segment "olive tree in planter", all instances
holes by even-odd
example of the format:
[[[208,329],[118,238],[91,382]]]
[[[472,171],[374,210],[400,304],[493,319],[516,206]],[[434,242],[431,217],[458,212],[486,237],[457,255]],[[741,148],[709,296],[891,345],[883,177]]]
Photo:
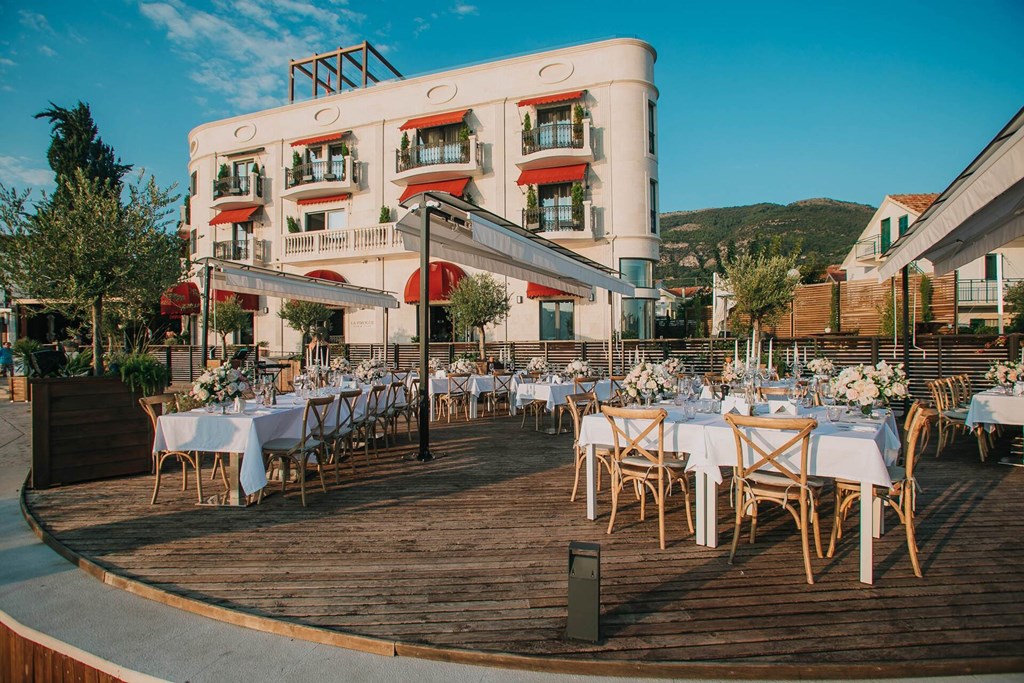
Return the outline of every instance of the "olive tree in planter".
[[[726,277],[736,303],[733,314],[750,316],[754,348],[758,348],[763,327],[777,319],[787,308],[793,299],[799,282],[799,273],[796,269],[796,256],[773,256],[742,254],[726,265]]]
[[[410,140],[407,130],[402,135],[400,142],[400,148],[399,152],[400,162],[401,169],[407,169],[410,161]]]
[[[227,336],[237,331],[244,325],[248,323],[248,314],[242,307],[237,297],[232,296],[215,304],[210,319],[210,327],[220,336],[222,351],[222,360],[226,363],[228,359],[227,350]]]
[[[528,229],[537,229],[540,225],[540,213],[538,210],[538,200],[535,186],[529,184],[526,195],[526,218],[525,222]]]
[[[582,229],[584,222],[584,201],[585,191],[582,184],[577,182],[572,185],[571,190],[571,207],[573,224],[575,229]]]
[[[479,359],[485,359],[485,326],[499,323],[507,317],[511,307],[509,298],[502,284],[488,273],[479,273],[462,278],[450,294],[449,311],[456,329],[472,328],[478,331]]]

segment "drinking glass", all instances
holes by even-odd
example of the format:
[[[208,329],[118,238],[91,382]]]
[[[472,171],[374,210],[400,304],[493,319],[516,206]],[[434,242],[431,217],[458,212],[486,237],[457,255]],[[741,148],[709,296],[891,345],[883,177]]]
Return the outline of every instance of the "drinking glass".
[[[826,412],[827,418],[830,423],[835,423],[839,421],[842,415],[842,406],[830,405],[826,407]]]
[[[693,403],[689,403],[684,406],[684,414],[687,420],[694,420],[696,413],[696,408]]]

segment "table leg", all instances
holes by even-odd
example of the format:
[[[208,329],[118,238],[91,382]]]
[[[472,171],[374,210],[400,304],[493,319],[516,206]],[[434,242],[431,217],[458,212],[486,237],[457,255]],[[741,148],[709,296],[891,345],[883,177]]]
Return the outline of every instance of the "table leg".
[[[470,419],[476,419],[478,415],[478,396],[471,394],[469,399],[470,405]]]
[[[884,508],[883,501],[877,497],[873,497],[872,509],[873,521],[872,533],[874,538],[881,538],[885,531]]]
[[[587,520],[596,520],[596,468],[595,445],[588,445],[586,452],[586,481],[587,503]]]
[[[244,507],[246,504],[246,495],[243,490],[240,481],[240,470],[242,455],[241,453],[233,452],[229,454],[228,471],[228,480],[229,484],[228,495],[228,504],[232,506],[237,506]]]
[[[717,499],[718,485],[705,473],[697,471],[695,484],[696,492],[696,544],[710,547],[717,547],[718,543],[717,522]]]
[[[431,394],[428,399],[429,409],[429,421],[433,423],[436,419],[435,396]]]
[[[873,497],[873,484],[861,481],[860,516],[860,582],[873,585],[873,558],[874,505],[864,501],[871,501]]]

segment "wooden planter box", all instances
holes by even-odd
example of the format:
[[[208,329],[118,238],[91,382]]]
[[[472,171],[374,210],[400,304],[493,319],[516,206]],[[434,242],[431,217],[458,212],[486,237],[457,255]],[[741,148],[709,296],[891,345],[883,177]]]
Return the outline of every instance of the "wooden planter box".
[[[117,377],[80,377],[76,378],[34,378],[30,381],[32,397],[31,447],[32,451],[32,487],[39,489],[62,484],[151,472],[152,433],[148,417],[138,403],[139,394],[134,393]]]
[[[274,362],[289,366],[282,369],[277,379],[277,387],[279,392],[289,392],[293,390],[292,381],[296,375],[301,374],[301,370],[302,362],[295,360],[283,360]]]
[[[31,400],[31,389],[28,377],[20,376],[11,376],[9,379],[9,392],[10,400],[22,402]]]

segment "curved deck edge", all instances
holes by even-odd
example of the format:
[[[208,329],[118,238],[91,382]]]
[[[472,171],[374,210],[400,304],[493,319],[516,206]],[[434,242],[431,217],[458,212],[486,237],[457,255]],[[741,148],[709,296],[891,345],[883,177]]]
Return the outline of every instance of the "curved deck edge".
[[[377,655],[409,657],[440,662],[559,674],[660,678],[800,680],[810,678],[854,680],[859,679],[1003,674],[1024,672],[1024,657],[997,657],[981,660],[950,660],[939,662],[899,662],[876,664],[829,663],[816,665],[777,663],[713,662],[671,662],[619,661],[549,657],[443,647],[388,640],[297,624],[214,605],[175,594],[113,572],[68,547],[46,529],[29,508],[26,498],[27,480],[18,496],[24,520],[40,540],[63,558],[102,583],[168,606],[243,628]],[[127,679],[147,683],[160,680],[140,674],[143,678]],[[72,646],[61,644],[68,650],[79,651]],[[40,634],[55,643],[60,642]]]

